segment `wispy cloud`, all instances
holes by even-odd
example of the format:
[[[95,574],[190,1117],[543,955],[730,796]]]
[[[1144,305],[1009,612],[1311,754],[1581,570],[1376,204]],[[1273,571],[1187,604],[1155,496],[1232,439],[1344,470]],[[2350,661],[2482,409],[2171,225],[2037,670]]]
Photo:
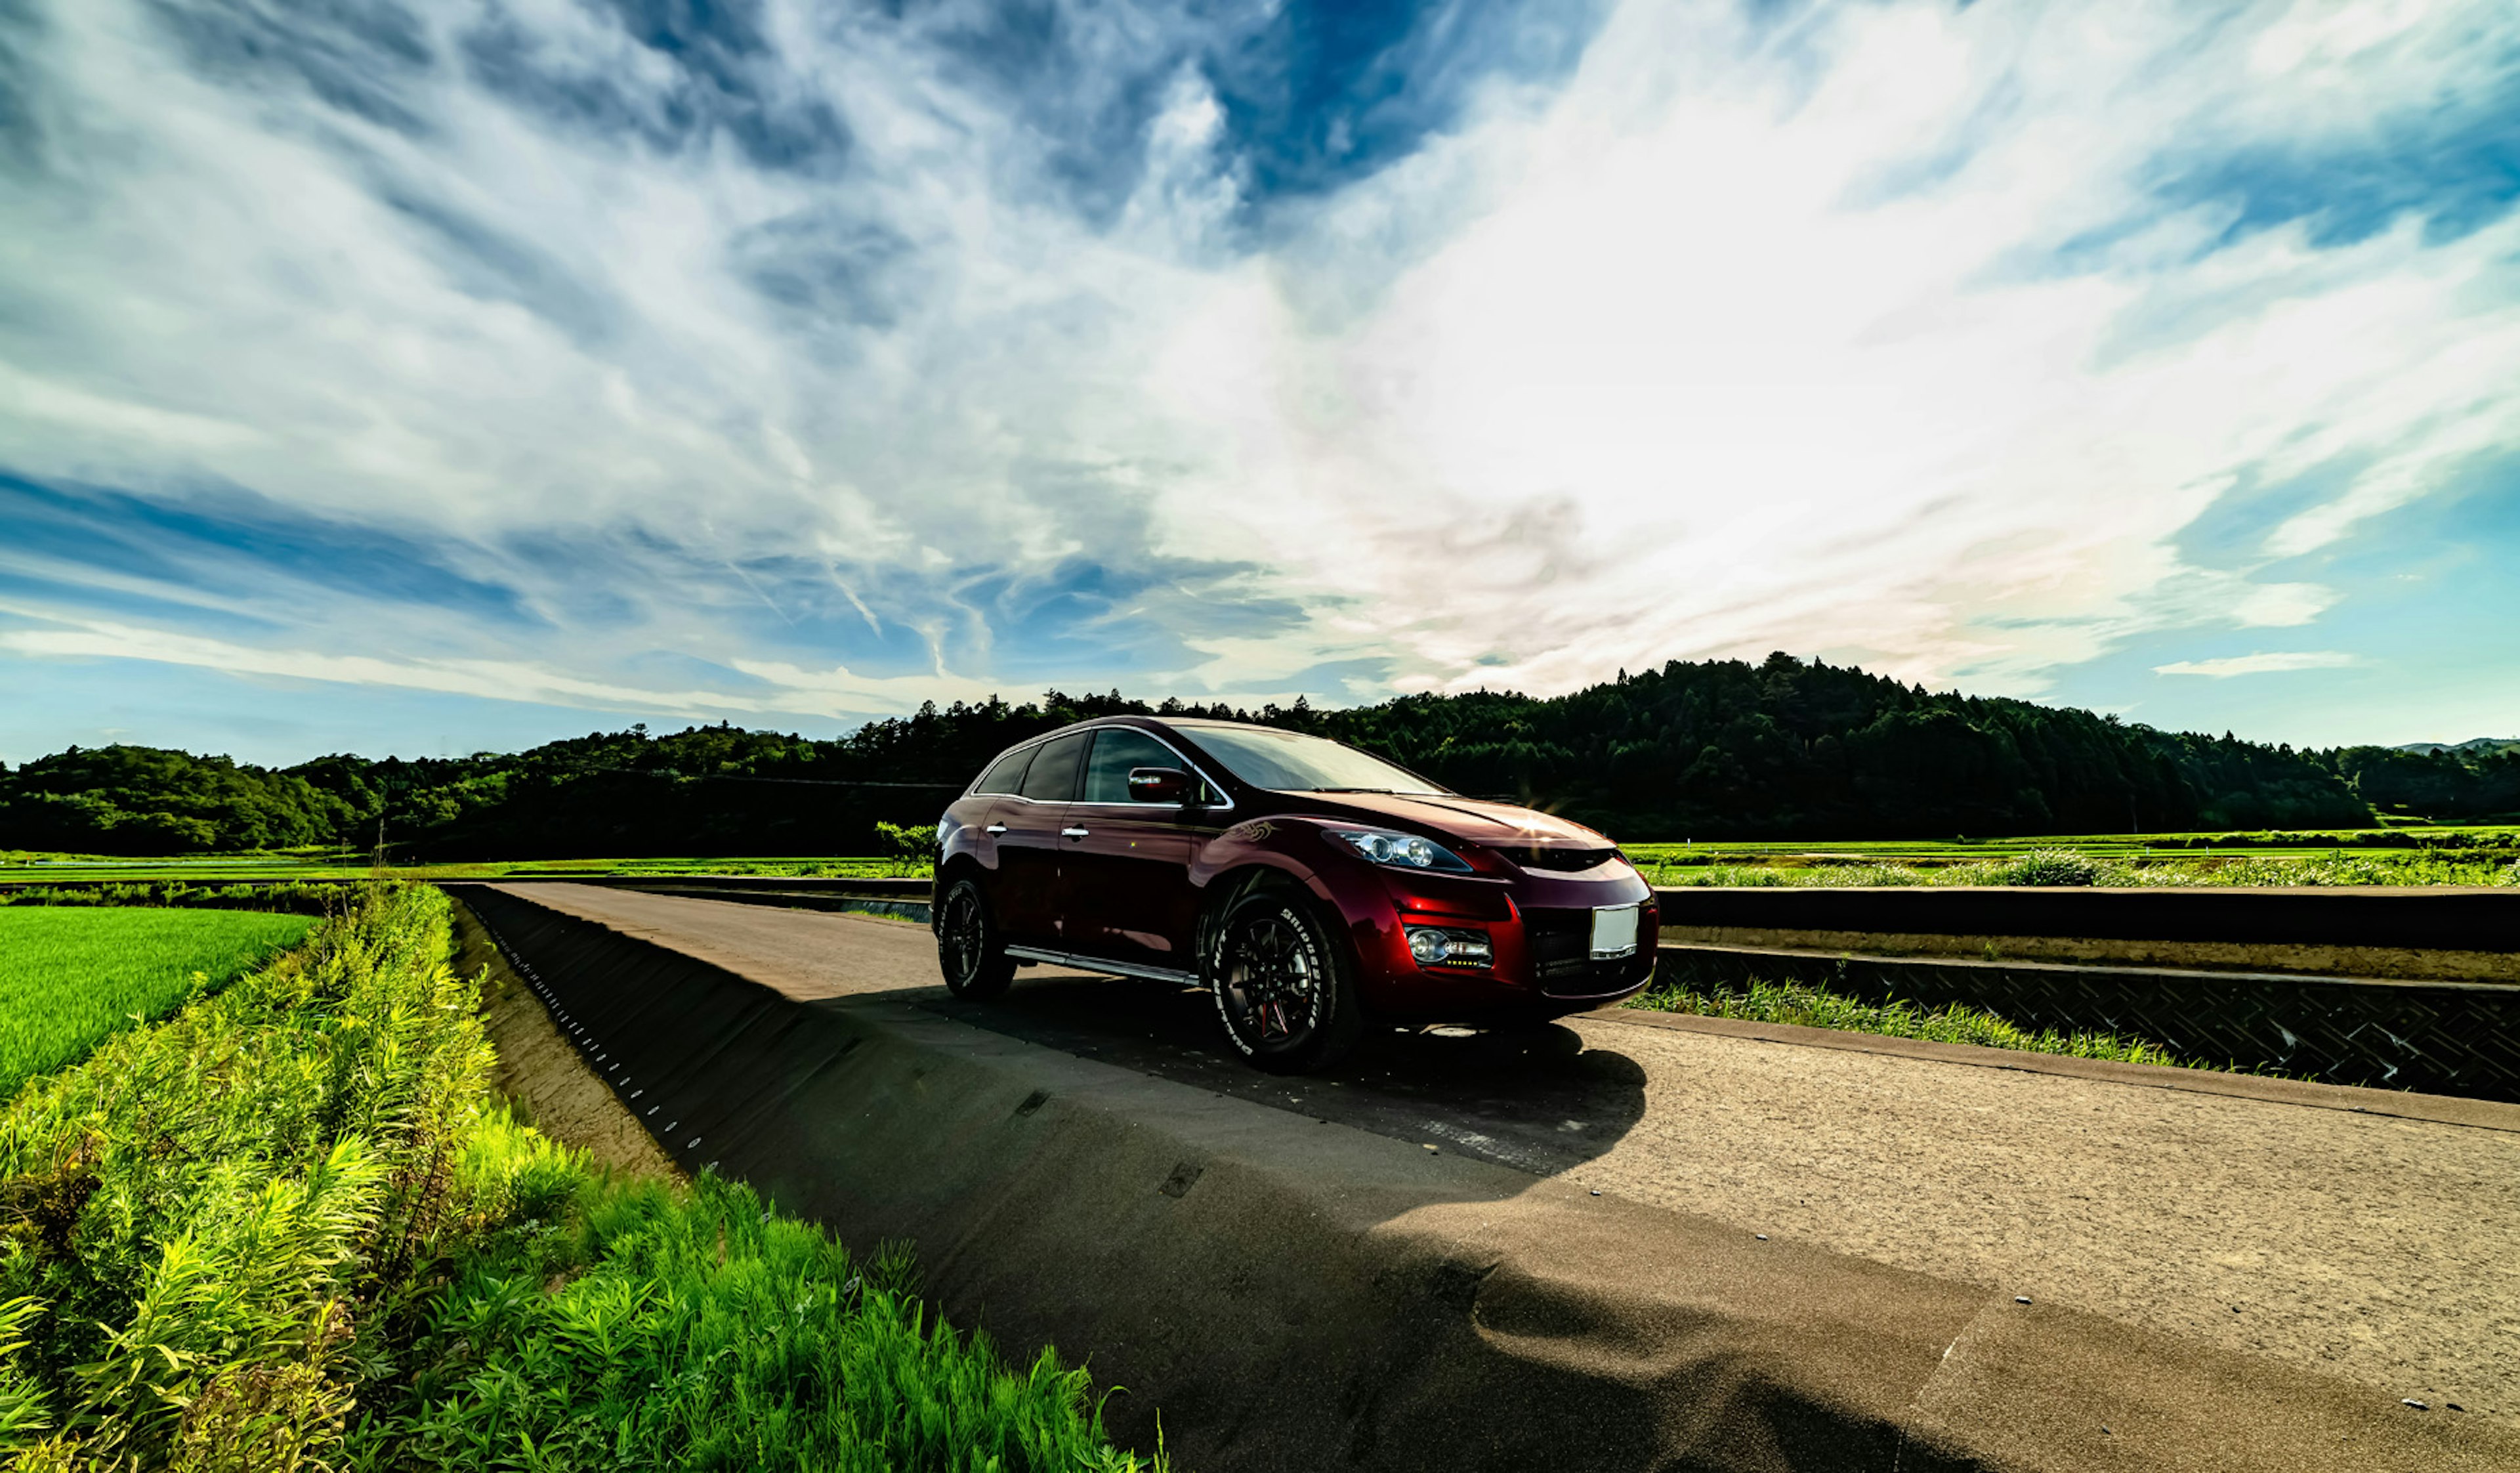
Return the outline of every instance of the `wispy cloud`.
[[[2244,656],[2186,662],[2178,662],[2154,667],[2156,673],[2223,678],[2251,674],[2344,667],[2359,663],[2357,657],[2345,651],[2256,653]]]
[[[771,0],[689,8],[596,0],[279,7],[256,0],[0,0],[0,473],[43,533],[0,542],[14,659],[115,658],[588,707],[841,718],[1035,681],[1363,699],[1395,688],[1562,687],[1666,657],[1801,650],[1985,689],[2037,694],[2077,665],[2165,633],[2321,627],[2369,592],[2343,561],[2520,441],[2519,20],[2500,4],[1851,4],[852,6]]]

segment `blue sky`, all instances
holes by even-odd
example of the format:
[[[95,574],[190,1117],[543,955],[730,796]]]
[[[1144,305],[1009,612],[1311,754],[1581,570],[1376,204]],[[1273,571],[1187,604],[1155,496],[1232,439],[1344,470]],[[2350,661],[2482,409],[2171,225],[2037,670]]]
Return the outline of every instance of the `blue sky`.
[[[723,720],[827,733],[925,701],[1072,688],[1342,703],[1486,684],[1552,693],[1668,659],[1812,654],[1922,681],[2306,745],[2520,735],[2520,23],[2508,3],[2143,3],[856,4],[749,0],[0,0],[0,760],[116,739],[292,760],[327,751],[463,752],[626,724]]]

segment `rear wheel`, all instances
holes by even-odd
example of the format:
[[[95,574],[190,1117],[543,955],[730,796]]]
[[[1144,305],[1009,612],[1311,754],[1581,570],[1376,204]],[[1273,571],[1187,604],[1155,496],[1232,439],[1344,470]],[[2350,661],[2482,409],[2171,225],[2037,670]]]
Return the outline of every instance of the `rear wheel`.
[[[1219,926],[1209,959],[1209,981],[1227,1036],[1238,1052],[1259,1068],[1279,1073],[1305,1073],[1328,1067],[1350,1052],[1366,1031],[1351,965],[1308,897],[1286,889],[1271,888],[1251,892],[1232,904]]]
[[[935,929],[941,973],[950,991],[959,997],[987,998],[1002,994],[1012,982],[1015,963],[1007,955],[984,892],[975,877],[965,875],[952,882],[939,901]]]

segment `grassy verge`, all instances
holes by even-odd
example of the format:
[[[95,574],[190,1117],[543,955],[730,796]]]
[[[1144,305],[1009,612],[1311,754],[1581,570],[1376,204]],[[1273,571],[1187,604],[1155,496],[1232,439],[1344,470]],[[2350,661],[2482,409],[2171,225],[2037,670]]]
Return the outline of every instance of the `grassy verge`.
[[[2026,1030],[1995,1014],[1953,1003],[1933,1012],[1895,999],[1875,1005],[1804,985],[1753,982],[1746,992],[1703,992],[1664,984],[1639,994],[1627,1006],[1709,1016],[1796,1025],[2066,1056],[2182,1067],[2218,1067],[2177,1057],[2159,1045],[2107,1033],[2067,1033]]]
[[[12,1096],[25,1081],[85,1056],[108,1035],[138,1021],[164,1015],[194,991],[221,986],[302,939],[313,922],[293,915],[131,908],[0,909],[0,1101]]]
[[[2422,851],[2161,857],[2138,857],[2049,848],[2001,856],[1952,862],[1911,862],[1847,855],[1766,856],[1739,862],[1681,862],[1653,850],[1634,853],[1648,882],[1660,886],[1842,887],[1955,886],[2254,887],[2259,886],[2520,886],[2520,860],[2505,853]]]
[[[813,1227],[771,1214],[742,1187],[709,1179],[691,1189],[608,1177],[490,1107],[474,988],[450,973],[447,901],[433,889],[385,885],[314,928],[303,945],[160,1023],[113,1036],[87,1061],[31,1083],[0,1112],[0,1455],[19,1468],[679,1468],[1126,1469],[1140,1462],[1105,1446],[1081,1374],[1045,1358],[1018,1374],[986,1344],[925,1319],[897,1255],[862,1265]]]

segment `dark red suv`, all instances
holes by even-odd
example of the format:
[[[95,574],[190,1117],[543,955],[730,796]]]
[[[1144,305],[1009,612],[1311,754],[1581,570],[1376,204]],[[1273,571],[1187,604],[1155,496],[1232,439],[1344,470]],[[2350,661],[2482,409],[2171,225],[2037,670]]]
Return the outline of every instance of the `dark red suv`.
[[[959,996],[991,996],[1007,989],[1019,962],[1055,962],[1208,988],[1230,1039],[1254,1064],[1285,1073],[1320,1068],[1345,1053],[1372,1022],[1526,1023],[1599,1006],[1635,992],[1652,977],[1658,929],[1652,892],[1608,840],[1593,831],[1515,805],[1467,799],[1362,751],[1316,736],[1231,722],[1124,716],[1077,724],[1005,752],[942,816],[933,924],[946,982]]]

